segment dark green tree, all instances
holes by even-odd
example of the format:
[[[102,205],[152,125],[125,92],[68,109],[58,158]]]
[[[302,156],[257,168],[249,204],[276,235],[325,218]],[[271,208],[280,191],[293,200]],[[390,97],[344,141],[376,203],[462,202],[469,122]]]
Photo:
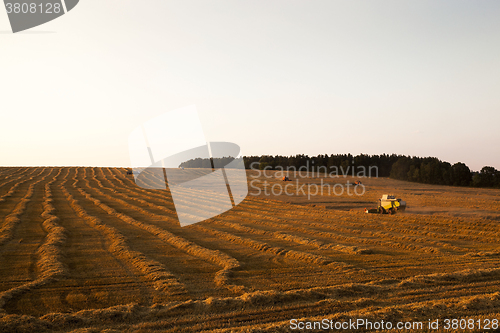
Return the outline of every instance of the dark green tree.
[[[468,186],[471,184],[472,180],[472,173],[468,166],[463,163],[459,162],[454,164],[451,168],[451,170],[450,185],[459,186]]]

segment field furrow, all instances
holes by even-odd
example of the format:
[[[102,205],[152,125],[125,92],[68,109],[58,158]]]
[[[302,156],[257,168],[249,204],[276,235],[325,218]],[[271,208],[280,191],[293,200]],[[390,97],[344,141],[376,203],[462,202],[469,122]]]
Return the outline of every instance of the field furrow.
[[[9,214],[3,219],[2,224],[0,230],[0,247],[12,239],[17,226],[22,222],[21,218],[27,209],[28,205],[32,200],[33,195],[35,192],[35,187],[45,180],[48,177],[52,174],[54,170],[49,170],[51,171],[39,179],[33,182],[28,186],[26,194],[22,197],[21,197],[19,201],[14,207],[10,214]],[[31,226],[35,223],[29,223],[30,219],[33,214],[29,212],[25,215],[30,215],[30,217],[26,217],[25,219],[27,226]],[[43,197],[37,194],[36,200],[41,203]],[[18,240],[19,244],[23,242],[24,238],[20,237]],[[28,179],[31,180],[35,179],[35,177]],[[20,233],[21,236],[24,233]]]
[[[170,190],[141,189],[125,168],[73,167],[55,168],[0,168],[0,332],[250,332],[288,332],[291,318],[345,320],[360,318],[387,321],[456,318],[500,318],[498,284],[500,280],[500,223],[494,212],[500,211],[500,191],[470,188],[440,187],[375,178],[366,180],[366,198],[325,196],[314,198],[249,196],[237,206],[221,214],[219,209],[225,205],[225,194],[197,189],[174,189],[175,206]],[[360,206],[389,189],[407,200],[411,206],[406,212],[393,215],[365,214]],[[193,218],[214,215],[209,219],[184,227],[179,224],[176,211],[189,209]],[[188,179],[192,175],[203,176],[207,170],[180,170],[171,170]],[[441,210],[422,208],[432,195],[439,196],[436,202]],[[145,182],[162,184],[161,174],[147,174]],[[311,178],[300,182],[318,182],[319,178]],[[270,179],[270,184],[282,184],[278,179]]]
[[[173,245],[164,241],[149,231],[145,230],[147,226],[133,223],[124,216],[118,215],[108,207],[103,204],[89,195],[81,189],[77,190],[73,190],[72,194],[80,199],[86,211],[106,222],[106,224],[115,228],[127,238],[127,243],[133,249],[139,251],[163,264],[168,270],[176,275],[184,284],[190,296],[195,298],[205,294],[208,289],[216,295],[223,295],[228,293],[225,288],[219,288],[214,281],[217,273],[220,269],[219,266],[205,260],[201,260],[197,257],[193,256]]]
[[[7,183],[10,178],[11,180],[14,176],[16,178],[14,179],[19,179],[23,176],[22,175],[31,170],[29,169],[31,168],[8,168],[4,170],[3,170],[0,175],[0,188],[1,188]]]
[[[62,181],[57,181],[53,186],[52,204],[58,219],[58,224],[66,230],[66,239],[60,248],[62,264],[67,268],[63,279],[58,279],[24,294],[14,303],[10,305],[10,312],[37,315],[49,312],[59,312],[76,311],[88,308],[98,308],[114,306],[127,302],[136,302],[144,304],[149,304],[153,298],[152,294],[153,290],[144,279],[110,250],[110,244],[101,230],[94,228],[83,218],[75,212],[67,195],[66,184],[75,181],[71,178],[78,173],[78,169],[72,168]]]
[[[119,218],[125,222],[147,231],[175,247],[182,250],[191,255],[209,262],[219,265],[222,269],[215,274],[215,281],[217,285],[233,287],[230,281],[230,277],[233,270],[240,267],[239,261],[217,250],[210,250],[202,247],[194,243],[177,236],[163,229],[158,228],[154,226],[140,222],[126,215],[119,213],[115,210],[97,199],[93,198],[81,189],[81,194],[85,196],[110,214]]]
[[[116,217],[129,224],[133,225],[146,231],[191,255],[220,266],[222,269],[217,272],[215,276],[215,281],[217,285],[226,286],[232,289],[238,290],[241,286],[233,286],[229,281],[233,269],[240,268],[240,264],[237,260],[222,252],[217,250],[211,250],[200,246],[192,242],[175,235],[168,231],[149,224],[143,223],[129,216],[119,212],[88,193],[83,188],[78,188],[78,191],[89,200],[112,216]],[[121,199],[115,199],[99,190],[94,187],[93,191],[109,199],[122,203]],[[152,214],[146,212],[147,216]],[[87,188],[89,187],[87,181]]]
[[[6,302],[24,293],[48,283],[65,274],[66,270],[61,260],[61,255],[60,246],[65,242],[65,230],[57,222],[59,218],[53,214],[55,210],[52,204],[52,194],[50,186],[55,182],[57,178],[61,173],[62,169],[59,169],[54,178],[45,184],[43,203],[43,211],[40,216],[44,219],[42,224],[43,228],[46,233],[46,236],[42,245],[37,250],[36,268],[35,273],[36,278],[32,281],[10,289],[0,294],[0,309],[6,305]]]
[[[281,239],[300,244],[308,245],[320,249],[332,249],[341,252],[351,254],[368,254],[372,252],[371,250],[364,248],[359,248],[355,246],[348,246],[330,243],[331,242],[324,242],[316,239],[312,239],[301,236],[294,235],[282,232],[283,231],[270,231],[246,226],[241,224],[221,221],[216,220],[215,223],[248,233],[263,235],[270,235],[275,238]],[[249,223],[253,223],[250,219]]]
[[[240,237],[230,233],[198,225],[195,227],[205,233],[212,234],[226,240],[244,245],[259,251],[268,252],[277,255],[283,256],[290,259],[296,260],[322,265],[330,264],[333,260],[326,257],[304,252],[294,250],[290,250],[280,247],[273,246],[261,241],[259,241],[244,237]]]
[[[109,226],[104,222],[96,217],[88,214],[82,207],[79,202],[64,188],[63,191],[67,197],[70,204],[77,214],[88,222],[93,227],[103,232],[110,244],[109,249],[117,256],[128,262],[131,266],[142,272],[147,279],[151,281],[156,290],[173,294],[186,292],[184,285],[180,283],[174,275],[167,271],[163,265],[156,261],[146,257],[144,254],[130,249],[127,238],[120,233],[116,228]],[[86,192],[81,189],[74,186],[81,194],[89,199]]]
[[[42,174],[44,170],[43,169],[41,170],[33,169],[30,174],[26,175],[25,177],[21,176],[20,177],[7,182],[3,183],[5,185],[11,183],[11,182],[15,184],[9,188],[5,191],[0,197],[0,203],[3,203],[1,208],[8,206],[9,206],[7,201],[6,203],[6,200],[14,195],[20,186],[27,182],[31,181],[36,177]]]
[[[98,179],[101,177],[95,177],[95,179],[98,184],[99,188],[105,190],[109,191],[113,196],[121,198],[125,200],[131,200],[135,201],[137,205],[141,205],[142,207],[147,206],[156,210],[159,214],[163,215],[168,216],[174,219],[176,218],[176,214],[174,209],[168,208],[163,205],[156,205],[153,203],[143,199],[144,195],[139,195],[133,191],[122,187],[118,187],[105,177],[101,169],[97,171],[102,177],[102,182]],[[92,170],[92,171],[95,176],[95,170]]]
[[[184,208],[184,211],[189,211],[192,217],[200,220],[204,220],[204,218],[207,214],[218,215],[220,210],[217,207],[217,203],[221,204],[224,202],[220,200],[214,200],[210,201],[204,200],[199,196],[194,196],[188,191],[182,191],[177,190],[180,195],[176,197],[176,201],[175,203],[177,208]],[[175,210],[170,208],[165,208],[168,206],[172,206],[172,200],[169,201],[165,200],[165,197],[161,198],[156,197],[153,201],[159,202],[158,204],[135,197],[133,191],[125,190],[127,195],[117,193],[116,186],[107,180],[105,182],[107,186],[104,186],[102,182],[97,178],[92,177],[89,179],[95,179],[99,188],[110,191],[127,200],[132,200],[136,202],[135,205],[140,203],[143,207],[147,206],[162,215],[171,216],[175,218]],[[169,192],[162,190],[158,190],[161,192],[168,195]],[[152,198],[150,194],[147,194],[148,198]]]
[[[303,251],[284,248],[266,244],[260,241],[253,240],[246,238],[242,238],[234,235],[230,235],[226,233],[221,233],[227,236],[222,238],[243,246],[261,250],[261,251],[269,253],[276,256],[282,256],[288,259],[299,260],[308,263],[320,263],[324,264],[329,263],[335,264],[337,270],[341,267],[347,269],[352,269],[351,265],[340,263],[335,263],[334,260],[316,254],[308,253]],[[204,235],[204,241],[206,241],[209,234],[214,235],[217,239],[221,239],[220,234],[215,230],[198,227],[192,230],[200,230],[200,235]],[[93,187],[92,191],[96,193],[99,197],[103,196],[108,200],[112,200],[112,196],[104,194],[103,192]],[[121,203],[120,207],[125,207],[125,204],[118,199],[114,199],[114,201],[117,201]],[[137,207],[131,207],[139,212],[142,210]],[[286,237],[282,237],[278,239],[287,241]],[[161,220],[161,215],[156,218]],[[151,213],[144,214],[151,216]],[[135,206],[136,202],[131,204]],[[90,190],[90,185],[87,186]],[[286,241],[284,245],[286,247]],[[104,186],[100,188],[104,188]],[[277,236],[275,240],[276,242]]]
[[[309,234],[334,239],[343,243],[348,246],[357,246],[354,244],[359,244],[376,245],[385,248],[394,248],[409,251],[417,251],[425,253],[435,253],[440,252],[438,248],[430,246],[423,246],[416,244],[410,244],[401,242],[401,238],[388,233],[380,236],[373,232],[361,230],[355,230],[341,227],[332,222],[328,223],[322,223],[308,222],[306,231],[302,230],[303,222],[288,219],[278,218],[271,215],[265,215],[256,213],[256,211],[248,212],[237,211],[237,214],[246,218],[253,217],[257,224],[267,225],[273,227],[278,227],[281,229],[290,230],[294,229],[297,231],[305,232]],[[359,236],[363,234],[367,236]]]

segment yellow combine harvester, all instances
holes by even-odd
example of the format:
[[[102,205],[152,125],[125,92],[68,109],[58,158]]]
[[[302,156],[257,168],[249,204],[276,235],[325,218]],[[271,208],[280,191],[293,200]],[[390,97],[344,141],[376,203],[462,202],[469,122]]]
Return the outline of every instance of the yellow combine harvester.
[[[369,213],[390,214],[394,214],[398,211],[404,211],[406,208],[406,202],[400,199],[396,199],[396,197],[392,195],[383,195],[381,199],[379,199],[379,203],[377,208],[369,210],[365,208],[365,213]]]

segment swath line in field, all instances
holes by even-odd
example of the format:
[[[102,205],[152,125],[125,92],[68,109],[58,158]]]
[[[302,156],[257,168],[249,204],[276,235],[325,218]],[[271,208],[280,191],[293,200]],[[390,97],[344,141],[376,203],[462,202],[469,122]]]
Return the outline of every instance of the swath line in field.
[[[218,250],[213,250],[202,247],[181,237],[175,235],[163,229],[147,224],[138,221],[127,215],[120,213],[114,209],[98,200],[81,188],[76,188],[79,192],[111,215],[119,218],[125,222],[134,225],[155,235],[161,239],[193,256],[203,259],[221,266],[222,270],[218,271],[215,278],[216,284],[222,286],[238,291],[243,290],[243,286],[237,286],[230,284],[230,277],[233,270],[240,267],[240,263],[234,258]],[[118,199],[113,199],[118,201],[122,201]],[[101,192],[96,189],[93,190]]]
[[[223,239],[250,247],[256,250],[266,252],[296,260],[322,265],[334,263],[334,261],[326,257],[304,252],[286,249],[284,248],[271,246],[267,243],[247,238],[241,237],[225,232],[217,230],[204,226],[196,225],[195,228],[207,233],[213,234]],[[336,265],[346,265],[347,264],[335,262]]]
[[[45,169],[42,169],[37,175],[33,176],[32,175],[37,169],[38,168],[33,168],[32,172],[27,176],[31,176],[30,177],[23,180],[20,180],[22,177],[17,178],[3,184],[5,185],[11,182],[13,182],[17,180],[18,182],[13,185],[6,193],[1,196],[0,197],[0,202],[5,202],[7,198],[11,197],[17,190],[21,185],[29,181],[34,179],[35,177],[39,176],[43,173]]]
[[[43,226],[47,232],[44,242],[37,250],[38,260],[37,259],[38,274],[37,278],[33,281],[24,284],[6,291],[0,294],[0,309],[4,307],[7,301],[33,289],[51,282],[65,274],[66,270],[60,259],[61,257],[60,246],[65,242],[65,230],[57,223],[58,217],[54,215],[54,208],[52,204],[52,194],[50,186],[54,183],[62,170],[60,168],[58,172],[52,180],[45,184],[42,218],[44,217]]]
[[[11,214],[7,215],[4,220],[2,227],[0,229],[0,246],[1,246],[10,240],[17,225],[21,222],[20,217],[24,212],[34,193],[34,188],[48,176],[52,173],[52,169],[49,174],[29,185],[28,191],[20,201],[15,207]]]
[[[439,253],[438,249],[434,247],[406,244],[390,241],[386,241],[385,239],[390,238],[390,235],[384,235],[384,239],[382,240],[376,235],[367,231],[367,236],[375,236],[375,238],[360,237],[359,234],[365,231],[359,231],[343,228],[334,223],[326,224],[328,223],[307,222],[308,229],[304,228],[303,229],[304,223],[290,219],[278,218],[277,217],[260,214],[255,211],[249,212],[237,210],[233,213],[248,218],[253,218],[256,224],[269,225],[274,227],[283,228],[284,226],[291,227],[299,226],[303,228],[295,229],[311,234],[315,234],[319,235],[320,230],[316,230],[318,227],[327,230],[323,230],[321,235],[331,238],[345,241],[356,244],[357,247],[360,244],[370,244],[388,247],[399,248],[405,250],[418,251],[428,253]],[[345,235],[345,234],[356,233],[356,237]],[[340,230],[344,235],[338,233]],[[279,222],[278,224],[271,221]],[[332,233],[333,230],[337,233]]]
[[[119,257],[127,261],[134,267],[143,273],[147,279],[151,281],[156,290],[175,294],[180,293],[186,293],[185,287],[178,281],[176,277],[166,270],[164,266],[141,253],[130,249],[126,243],[125,237],[118,232],[115,228],[108,226],[101,220],[88,214],[74,197],[68,192],[66,188],[62,188],[71,206],[80,218],[84,219],[93,227],[102,231],[110,243],[109,247],[110,251],[114,253]],[[81,189],[77,189],[83,194]]]
[[[104,210],[93,201],[84,196],[78,191],[72,191],[75,198],[81,199],[82,205],[88,213],[101,219],[106,222],[106,224],[114,227],[128,239],[129,247],[137,250],[165,265],[167,269],[178,277],[180,281],[184,282],[191,297],[204,297],[208,294],[216,296],[233,294],[225,288],[219,288],[214,284],[213,276],[220,270],[219,266],[210,262],[191,255],[165,241],[148,231],[129,223],[128,223]],[[80,186],[85,181],[81,180],[76,187],[87,189],[85,186]],[[118,205],[119,210],[123,205]]]
[[[270,235],[271,237],[310,246],[315,247],[319,249],[330,249],[345,253],[352,254],[368,254],[373,252],[368,249],[342,245],[325,242],[315,239],[306,238],[306,237],[289,234],[281,231],[269,231],[246,226],[240,224],[227,222],[223,221],[215,220],[211,222],[249,233],[264,235]]]
[[[143,199],[128,195],[119,192],[124,191],[130,193],[134,193],[127,189],[118,189],[108,180],[105,181],[110,185],[105,187],[99,180],[98,184],[100,188],[110,191],[115,195],[119,196],[126,200],[132,200],[140,204],[145,206],[149,206],[161,211],[163,213],[172,218],[176,218],[176,214],[174,210],[164,207],[166,206],[156,205]]]
[[[185,208],[185,211],[191,211],[191,217],[200,220],[204,220],[203,216],[206,216],[209,211],[214,215],[218,215],[221,211],[215,208],[217,200],[208,201],[204,201],[198,196],[195,197],[190,195],[185,196],[181,197],[177,197],[176,202],[176,206]],[[122,197],[127,200],[133,200],[158,210],[169,213],[174,213],[174,211],[164,207],[173,203],[167,202],[162,198],[163,205],[159,205],[148,202],[144,200],[133,197],[120,193],[116,189],[109,187],[104,186],[100,181],[95,179],[98,183],[99,187],[113,192],[115,194]],[[112,183],[107,182],[112,186]],[[213,197],[212,196],[209,198],[214,198],[217,196]],[[223,200],[218,202],[224,202]],[[185,199],[190,199],[189,201]]]

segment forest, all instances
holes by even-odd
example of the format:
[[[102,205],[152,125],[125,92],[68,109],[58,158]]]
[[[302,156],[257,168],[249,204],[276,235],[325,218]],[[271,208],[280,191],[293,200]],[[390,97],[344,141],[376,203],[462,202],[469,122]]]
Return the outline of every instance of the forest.
[[[351,174],[351,170],[378,170],[375,175],[372,171],[371,176],[388,177],[395,179],[421,183],[443,185],[500,188],[500,171],[491,166],[485,166],[479,171],[473,171],[465,164],[461,162],[453,164],[434,157],[420,157],[391,154],[373,155],[361,154],[354,156],[350,154],[336,154],[311,156],[300,154],[295,156],[268,155],[243,157],[246,169],[275,170],[302,170],[326,172],[336,172],[340,175]],[[231,162],[235,158],[229,157],[211,159],[211,163],[206,159],[197,158],[183,163],[179,167],[190,168],[220,168]]]

